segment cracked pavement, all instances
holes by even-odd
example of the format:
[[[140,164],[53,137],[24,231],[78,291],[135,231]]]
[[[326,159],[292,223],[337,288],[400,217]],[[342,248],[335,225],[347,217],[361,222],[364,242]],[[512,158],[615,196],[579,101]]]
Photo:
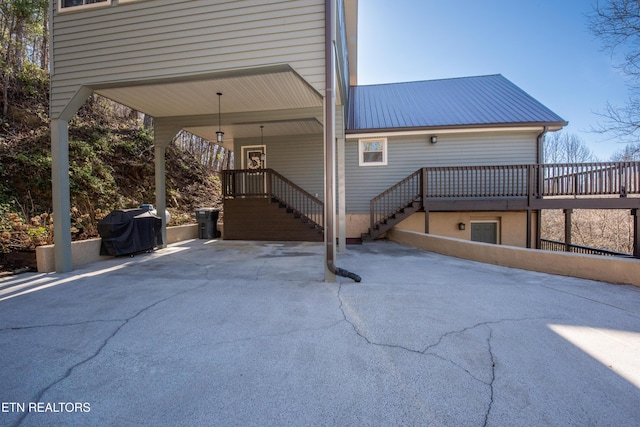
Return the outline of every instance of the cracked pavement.
[[[225,425],[406,425],[481,426],[526,425],[637,425],[640,421],[640,289],[482,264],[411,249],[384,240],[351,247],[337,258],[339,266],[363,276],[361,284],[339,277],[337,283],[323,283],[322,245],[309,243],[233,242],[195,240],[154,252],[93,263],[66,274],[25,274],[0,281],[0,424],[11,426],[72,425]]]

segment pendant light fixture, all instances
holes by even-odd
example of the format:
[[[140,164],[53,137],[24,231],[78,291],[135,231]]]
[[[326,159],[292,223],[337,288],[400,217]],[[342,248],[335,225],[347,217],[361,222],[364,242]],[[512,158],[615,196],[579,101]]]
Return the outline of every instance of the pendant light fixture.
[[[261,163],[261,168],[265,167],[264,166],[265,158],[263,135],[263,131],[264,125],[262,125],[260,126],[261,132],[261,140],[262,152],[260,157]]]
[[[219,99],[218,118],[218,122],[219,128],[217,132],[216,133],[217,137],[217,141],[219,144],[223,143],[224,134],[225,133],[221,131],[221,98],[222,94],[223,93],[219,92],[217,94]]]

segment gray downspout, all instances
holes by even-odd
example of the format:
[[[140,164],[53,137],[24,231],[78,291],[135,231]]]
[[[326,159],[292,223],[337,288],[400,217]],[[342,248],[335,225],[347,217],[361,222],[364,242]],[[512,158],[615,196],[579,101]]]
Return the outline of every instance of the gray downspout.
[[[544,126],[543,130],[537,137],[537,162],[539,165],[544,163],[544,140],[545,136],[548,131],[548,126]],[[538,210],[536,217],[536,249],[541,249],[541,224],[542,210]],[[538,194],[542,194],[544,178],[542,170],[540,168],[538,178]]]
[[[350,278],[357,282],[361,281],[360,276],[335,266],[335,244],[334,221],[335,212],[334,187],[335,143],[335,125],[334,120],[335,112],[334,85],[335,87],[333,44],[333,0],[325,0],[325,110],[324,114],[325,140],[325,238],[326,265],[330,272],[336,275]]]
[[[540,164],[544,163],[544,138],[549,129],[548,126],[544,126],[543,130],[537,137],[537,163]]]

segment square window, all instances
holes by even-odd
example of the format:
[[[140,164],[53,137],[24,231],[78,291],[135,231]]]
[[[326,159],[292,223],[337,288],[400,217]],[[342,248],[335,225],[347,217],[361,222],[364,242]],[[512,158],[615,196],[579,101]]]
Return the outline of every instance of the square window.
[[[379,138],[377,139],[363,139],[359,140],[359,166],[364,166],[387,165],[387,138]]]
[[[471,241],[481,242],[495,244],[499,243],[499,221],[471,221]]]
[[[107,6],[111,4],[111,0],[59,0],[59,10],[67,9],[67,10],[84,7],[103,6]]]

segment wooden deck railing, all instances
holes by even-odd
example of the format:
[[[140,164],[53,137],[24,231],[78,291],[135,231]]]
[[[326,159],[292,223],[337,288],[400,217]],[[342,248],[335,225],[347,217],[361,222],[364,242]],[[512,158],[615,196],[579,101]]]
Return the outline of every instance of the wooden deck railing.
[[[629,194],[640,194],[640,162],[617,162],[613,163],[591,163],[569,164],[555,164],[535,165],[543,170],[544,187],[542,196],[573,195],[619,195],[623,197]]]
[[[223,199],[234,198],[245,198],[252,197],[273,199],[281,204],[296,216],[312,222],[319,228],[324,229],[324,203],[320,200],[272,169],[265,169],[245,170],[227,170],[223,172]]]
[[[420,202],[424,205],[429,199],[439,200],[522,198],[534,199],[555,196],[594,196],[617,195],[624,197],[633,194],[640,194],[640,162],[605,162],[599,163],[507,165],[495,166],[474,166],[428,167],[420,169],[371,200],[370,204],[371,226],[378,224],[413,202]]]
[[[517,197],[525,197],[533,190],[530,186],[535,165],[510,165],[506,166],[487,166],[433,167],[423,168],[421,172],[425,174],[426,187],[426,198],[433,198]]]
[[[573,196],[612,195],[625,196],[629,194],[640,194],[640,162],[611,162],[609,163],[546,164],[492,166],[442,167],[431,167],[422,169],[426,175],[427,189],[426,194],[428,198],[520,197]]]

